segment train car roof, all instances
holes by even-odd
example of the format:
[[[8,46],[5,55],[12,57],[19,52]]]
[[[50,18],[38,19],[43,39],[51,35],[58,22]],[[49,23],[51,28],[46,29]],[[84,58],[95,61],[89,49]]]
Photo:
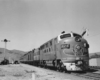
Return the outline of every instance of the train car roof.
[[[38,52],[39,50],[39,48],[38,48],[34,50],[34,52]]]
[[[58,42],[59,42],[60,39],[61,41],[60,36],[66,34],[70,34],[72,38],[74,35],[75,37],[75,34],[81,37],[81,35],[77,33],[70,31],[72,32],[67,33],[63,31],[62,33],[55,37],[42,44],[40,47],[44,46],[46,44],[50,41],[56,38],[57,38]]]
[[[77,36],[83,37],[78,33],[76,33],[71,31],[70,33],[62,33],[58,35],[58,37],[62,35],[69,34],[72,36],[70,37]]]

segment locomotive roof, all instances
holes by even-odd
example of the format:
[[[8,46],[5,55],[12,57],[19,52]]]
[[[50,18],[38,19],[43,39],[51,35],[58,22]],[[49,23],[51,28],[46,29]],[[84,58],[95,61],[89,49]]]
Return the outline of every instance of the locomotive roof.
[[[62,33],[59,35],[58,36],[58,37],[62,35],[69,34],[70,34],[72,38],[74,36],[78,36],[83,37],[79,34],[71,31],[70,33]]]
[[[34,52],[38,52],[39,50],[39,48],[38,48],[34,50]]]
[[[68,33],[65,33],[64,30],[61,34],[49,40],[41,45],[40,47],[44,46],[46,44],[56,38],[59,40],[61,40],[60,37],[62,35],[66,34],[70,34],[71,36],[69,37],[78,36],[82,37],[80,34],[73,32],[72,31]]]
[[[81,36],[79,33],[77,33],[70,31],[72,32],[66,33],[62,33],[59,35],[66,34],[77,34]]]

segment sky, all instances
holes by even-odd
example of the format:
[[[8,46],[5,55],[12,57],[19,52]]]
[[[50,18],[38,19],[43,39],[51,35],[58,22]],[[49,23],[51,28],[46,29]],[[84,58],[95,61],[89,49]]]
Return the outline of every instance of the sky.
[[[68,33],[72,31],[78,33],[82,33],[83,27],[89,29],[88,33],[89,35],[87,36],[86,34],[84,37],[88,42],[90,45],[89,51],[90,53],[95,52],[100,52],[100,0],[0,0],[0,40],[7,39],[11,41],[7,43],[7,49],[11,49],[9,50],[15,49],[25,51],[29,51],[35,48],[38,48],[40,45],[53,38],[60,34],[62,31],[66,31]],[[0,43],[0,47],[2,48],[4,47],[4,43],[1,41]]]

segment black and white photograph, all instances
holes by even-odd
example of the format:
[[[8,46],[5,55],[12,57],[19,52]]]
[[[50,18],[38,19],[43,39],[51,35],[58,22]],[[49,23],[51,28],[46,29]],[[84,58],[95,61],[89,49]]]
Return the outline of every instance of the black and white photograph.
[[[0,80],[100,80],[100,27],[100,0],[0,0]]]

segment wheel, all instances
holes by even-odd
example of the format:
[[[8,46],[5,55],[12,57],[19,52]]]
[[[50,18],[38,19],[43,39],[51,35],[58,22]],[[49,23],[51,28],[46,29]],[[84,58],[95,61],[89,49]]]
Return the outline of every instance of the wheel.
[[[61,67],[60,64],[57,64],[57,71],[61,71]]]
[[[43,68],[46,68],[46,61],[43,61]]]

